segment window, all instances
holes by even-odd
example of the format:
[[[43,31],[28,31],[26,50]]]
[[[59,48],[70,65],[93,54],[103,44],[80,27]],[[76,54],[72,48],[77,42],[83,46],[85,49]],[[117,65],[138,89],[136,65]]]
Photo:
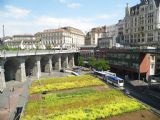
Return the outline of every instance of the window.
[[[154,64],[151,64],[151,69],[154,69]]]
[[[151,56],[151,60],[154,60],[154,56]]]
[[[153,5],[150,5],[149,8],[151,10],[153,10]]]

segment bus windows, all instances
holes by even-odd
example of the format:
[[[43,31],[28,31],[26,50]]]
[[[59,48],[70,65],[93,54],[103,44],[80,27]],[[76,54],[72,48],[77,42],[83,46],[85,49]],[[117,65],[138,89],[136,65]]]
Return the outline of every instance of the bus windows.
[[[123,83],[123,80],[119,80],[119,83]]]

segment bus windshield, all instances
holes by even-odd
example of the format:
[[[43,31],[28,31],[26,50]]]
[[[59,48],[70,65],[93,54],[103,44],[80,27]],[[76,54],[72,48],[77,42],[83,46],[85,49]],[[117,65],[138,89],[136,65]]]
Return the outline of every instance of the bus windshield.
[[[119,80],[119,83],[123,83],[123,80]]]

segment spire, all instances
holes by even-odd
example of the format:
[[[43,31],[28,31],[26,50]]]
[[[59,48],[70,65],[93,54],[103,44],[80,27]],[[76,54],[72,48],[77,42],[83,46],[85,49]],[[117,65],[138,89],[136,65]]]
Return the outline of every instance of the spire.
[[[129,3],[126,3],[126,7],[128,8],[129,7]]]
[[[126,5],[125,16],[129,16],[130,14],[130,10],[128,2]]]

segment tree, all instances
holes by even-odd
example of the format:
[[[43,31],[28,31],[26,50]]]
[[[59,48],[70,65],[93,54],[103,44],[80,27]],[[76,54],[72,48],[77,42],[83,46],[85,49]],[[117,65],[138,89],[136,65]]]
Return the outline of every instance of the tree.
[[[96,61],[97,60],[93,57],[90,57],[88,60],[89,66],[94,67],[94,65]]]
[[[109,69],[110,69],[108,61],[103,59],[99,59],[101,60],[97,60],[94,64],[94,66],[96,69],[105,71]]]
[[[109,64],[110,63],[106,60],[102,59],[97,60],[93,57],[90,57],[88,60],[90,66],[96,68],[96,69],[105,71],[109,69],[110,69]]]
[[[80,66],[84,66],[84,59],[81,55],[79,58],[79,61],[78,65]]]

